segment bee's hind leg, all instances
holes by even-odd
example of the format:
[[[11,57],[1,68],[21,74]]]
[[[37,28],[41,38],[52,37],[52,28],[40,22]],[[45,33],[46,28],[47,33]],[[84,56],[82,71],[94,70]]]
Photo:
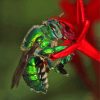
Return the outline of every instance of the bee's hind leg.
[[[55,69],[56,69],[58,73],[60,73],[64,75],[68,75],[67,71],[64,69],[64,67],[70,60],[71,62],[72,56],[73,55],[69,55],[65,57],[60,59],[60,62],[56,65]]]
[[[58,73],[60,73],[64,75],[68,74],[66,73],[68,72],[64,69],[64,65],[62,63],[58,63],[60,64],[57,64],[56,68]]]

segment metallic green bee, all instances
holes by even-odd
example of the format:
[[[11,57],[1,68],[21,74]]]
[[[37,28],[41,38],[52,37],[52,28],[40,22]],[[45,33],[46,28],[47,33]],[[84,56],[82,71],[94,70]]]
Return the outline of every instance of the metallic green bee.
[[[15,85],[17,86],[19,82],[21,76],[23,76],[24,79],[28,86],[33,89],[37,92],[41,92],[46,93],[49,85],[48,84],[48,74],[51,69],[55,69],[58,72],[65,75],[67,74],[66,70],[64,69],[64,65],[69,61],[71,60],[72,56],[72,54],[67,56],[68,57],[57,59],[59,60],[53,61],[54,60],[50,59],[50,55],[61,51],[65,49],[67,46],[60,45],[58,44],[62,44],[63,40],[61,39],[70,40],[74,40],[73,32],[72,31],[68,25],[64,25],[64,23],[60,23],[57,19],[50,19],[42,23],[42,25],[36,25],[31,28],[26,35],[23,41],[21,47],[22,52],[23,50],[23,54],[22,56],[18,67],[17,67],[13,77],[12,84],[12,89]],[[67,31],[68,35],[66,34],[64,35]],[[70,32],[70,36],[69,34]]]

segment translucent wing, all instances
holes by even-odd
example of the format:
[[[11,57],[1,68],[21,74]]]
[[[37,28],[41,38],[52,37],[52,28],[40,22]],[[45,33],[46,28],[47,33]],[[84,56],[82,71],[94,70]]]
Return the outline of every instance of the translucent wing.
[[[18,66],[15,71],[12,79],[12,83],[11,87],[12,89],[15,85],[18,86],[20,79],[25,67],[26,67],[28,59],[31,57],[35,50],[38,46],[38,44],[36,42],[33,47],[28,51],[23,53]]]

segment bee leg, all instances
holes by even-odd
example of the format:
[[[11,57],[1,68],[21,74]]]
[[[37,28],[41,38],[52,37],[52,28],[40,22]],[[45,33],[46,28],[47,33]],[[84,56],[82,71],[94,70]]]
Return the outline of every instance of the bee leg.
[[[61,63],[59,63],[56,67],[58,73],[60,73],[64,75],[68,74],[66,73],[68,72],[64,69],[64,65]]]
[[[59,73],[66,75],[67,73],[68,72],[64,69],[64,65],[70,61],[71,61],[72,57],[73,54],[69,55],[61,59],[60,63],[56,65],[56,68]]]

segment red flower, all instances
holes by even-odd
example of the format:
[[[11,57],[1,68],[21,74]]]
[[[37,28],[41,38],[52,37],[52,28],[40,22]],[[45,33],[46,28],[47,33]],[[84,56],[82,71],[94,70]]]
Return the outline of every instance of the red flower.
[[[61,18],[58,20],[69,23],[67,21],[67,20],[69,21],[73,23],[71,24],[73,24],[78,27],[78,30],[75,32],[77,36],[78,33],[78,35],[76,41],[73,45],[68,48],[67,48],[61,52],[56,54],[54,54],[52,55],[52,59],[55,59],[63,57],[68,55],[73,52],[73,51],[77,49],[78,50],[79,50],[92,58],[98,61],[100,61],[100,52],[97,50],[91,45],[87,42],[85,38],[87,33],[88,33],[88,31],[90,24],[90,18],[88,21],[87,18],[84,16],[86,16],[84,12],[84,9],[82,0],[77,0],[77,6],[76,4],[77,9],[75,11],[75,4],[71,5],[73,4],[69,5],[68,2],[68,0],[62,0],[61,4],[65,12],[65,14],[67,14],[67,10],[68,11],[70,15],[69,15],[68,19],[65,19],[68,17],[62,18]],[[95,19],[94,19],[95,17],[95,15],[92,19],[92,23]],[[88,15],[89,17],[89,14]],[[75,24],[76,22],[76,25]]]
[[[89,79],[87,74],[80,60],[80,58],[77,54],[77,60],[74,60],[76,65],[75,68],[78,73],[84,82],[92,92],[95,96],[97,100],[99,99],[99,95],[100,91],[98,87],[99,85],[99,78],[100,72],[99,67],[96,66],[97,62],[98,63],[100,64],[100,51],[99,51],[92,46],[93,45],[96,43],[89,41],[93,44],[91,45],[86,39],[94,41],[94,36],[92,26],[96,21],[100,21],[100,0],[90,0],[89,4],[83,5],[83,0],[78,0],[74,3],[69,3],[69,1],[67,0],[61,0],[61,2],[60,4],[65,14],[65,16],[60,18],[58,18],[58,20],[67,24],[68,24],[72,29],[74,25],[74,27],[78,27],[75,29],[75,33],[77,37],[75,42],[68,48],[58,53],[52,55],[51,58],[51,59],[55,59],[64,57],[72,53],[73,51],[78,50],[90,57],[97,61],[94,65],[93,67],[96,75],[97,81],[96,87],[90,79]],[[86,37],[87,33],[90,38],[88,38]],[[64,43],[64,45],[66,44],[66,46],[68,42],[66,43]]]

